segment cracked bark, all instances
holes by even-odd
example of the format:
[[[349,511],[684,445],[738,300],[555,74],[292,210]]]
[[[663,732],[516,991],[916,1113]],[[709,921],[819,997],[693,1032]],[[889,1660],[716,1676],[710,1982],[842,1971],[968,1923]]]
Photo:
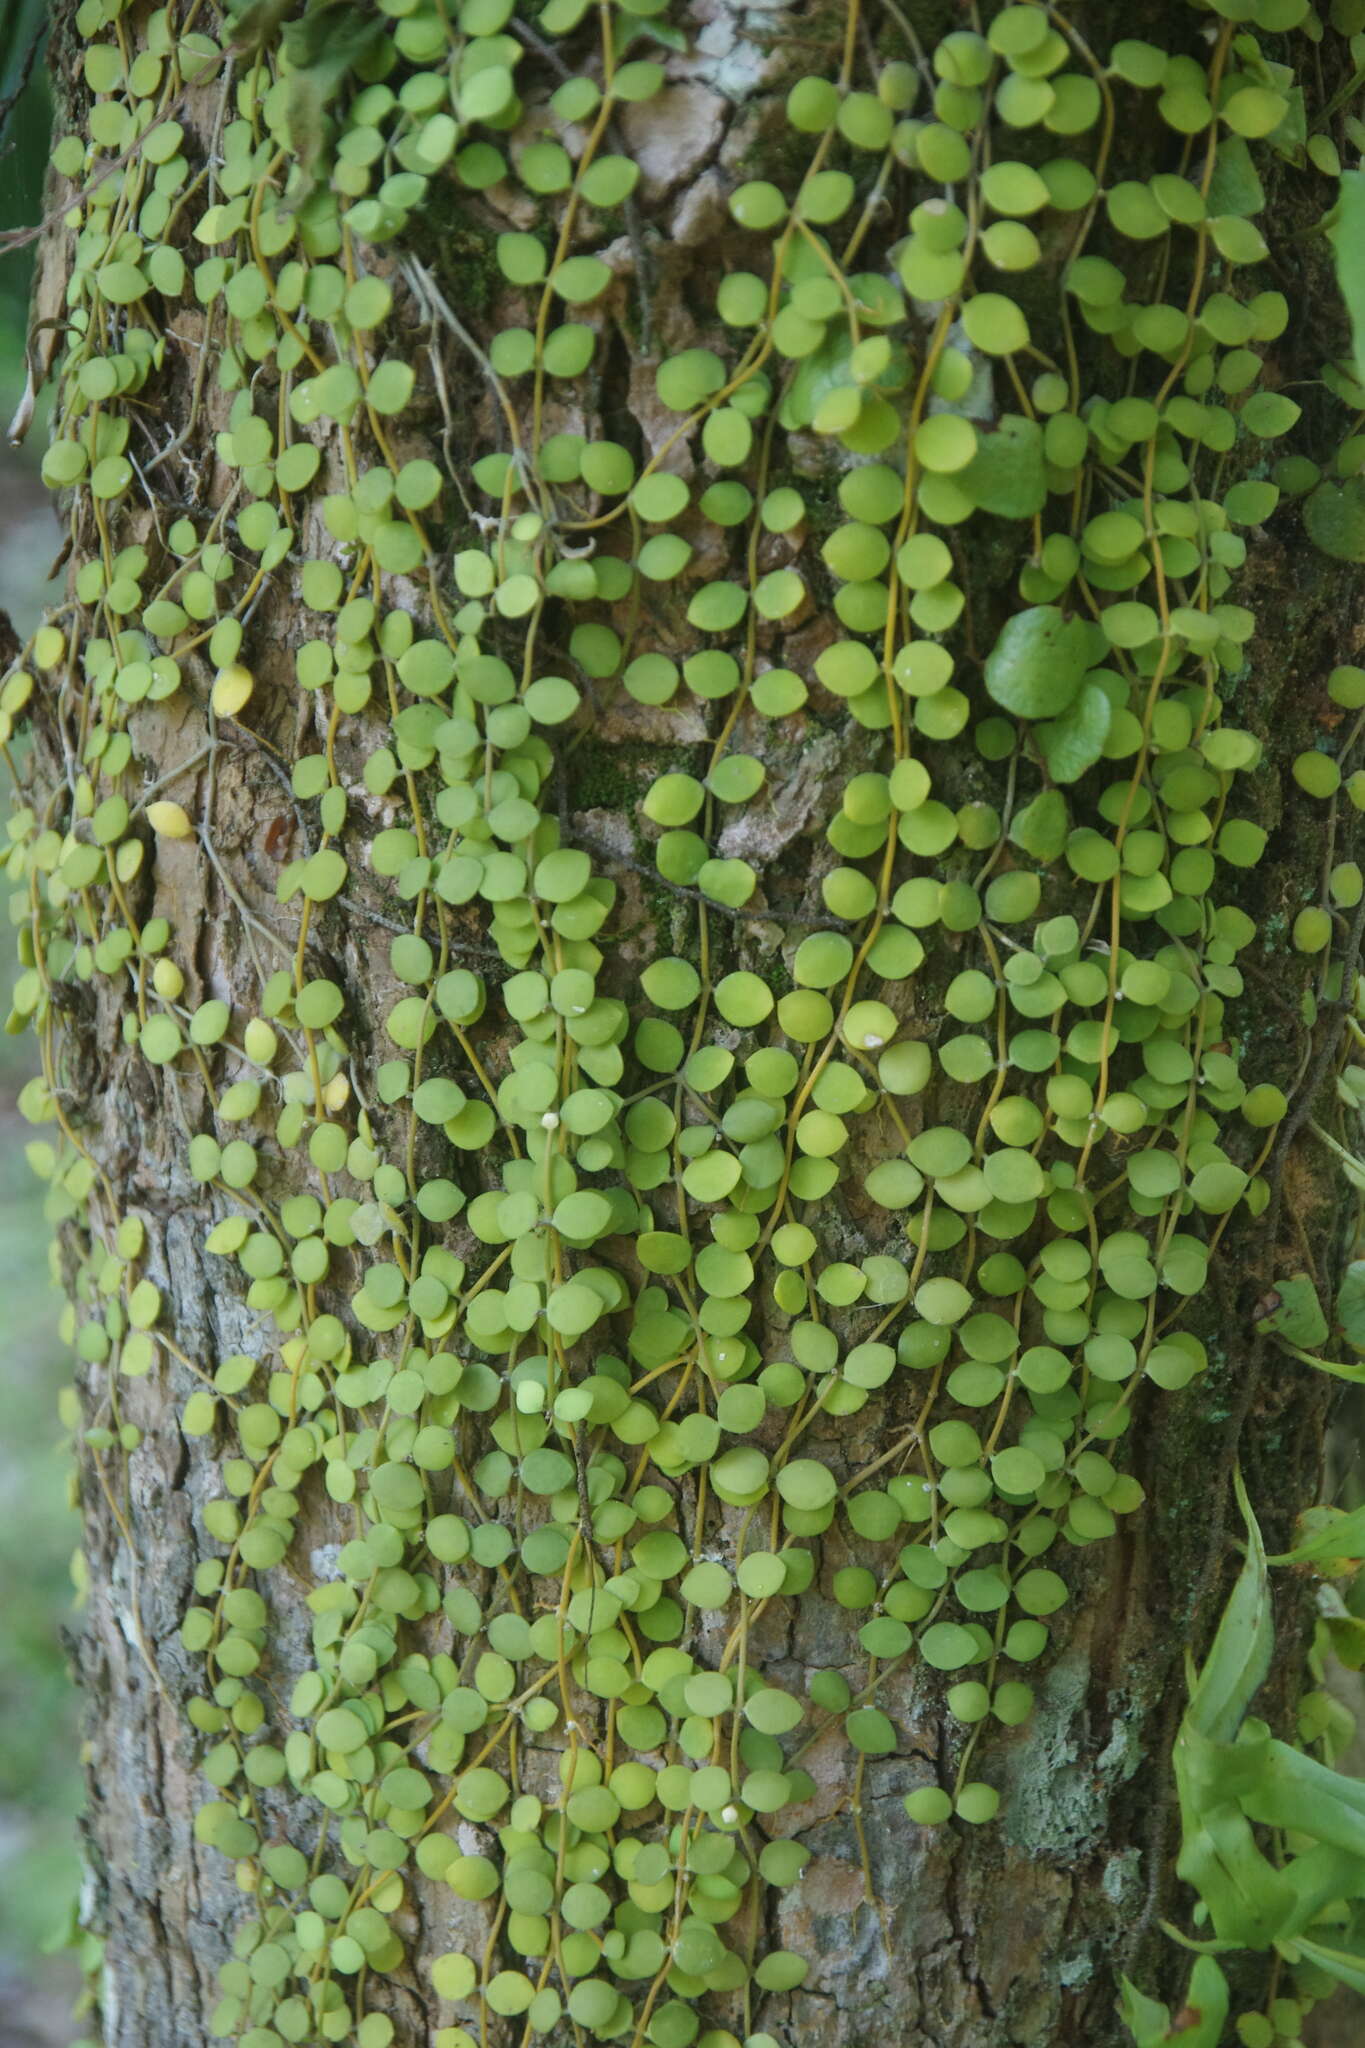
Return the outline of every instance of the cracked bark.
[[[1120,2048],[1114,1973],[1125,1965],[1170,1994],[1185,1970],[1153,1920],[1176,1912],[1168,1757],[1185,1650],[1207,1640],[1230,1562],[1208,1497],[1240,1454],[1272,1549],[1287,1546],[1294,1514],[1316,1496],[1329,1388],[1252,1346],[1250,1308],[1293,1245],[1296,1216],[1327,1236],[1334,1198],[1317,1159],[1298,1155],[1283,1249],[1246,1230],[1229,1245],[1227,1300],[1200,1310],[1214,1369],[1182,1395],[1141,1402],[1127,1452],[1150,1500],[1114,1541],[1077,1555],[1069,1627],[1038,1675],[1038,1708],[1028,1725],[990,1738],[985,1761],[1007,1789],[998,1826],[925,1832],[905,1822],[901,1794],[948,1764],[955,1746],[937,1675],[912,1669],[889,1680],[880,1698],[900,1732],[899,1754],[867,1764],[862,1802],[877,1903],[862,1896],[849,1750],[830,1736],[807,1753],[816,1793],[792,1821],[815,1854],[801,1883],[771,1903],[771,1932],[813,1966],[803,1989],[760,2001],[753,2020],[788,2048]],[[216,1974],[243,1903],[229,1866],[193,1839],[200,1748],[183,1711],[200,1678],[176,1635],[207,1540],[199,1513],[219,1484],[214,1442],[182,1438],[176,1413],[196,1381],[174,1363],[124,1387],[123,1412],[143,1433],[123,1480],[87,1453],[80,1468],[91,1595],[76,1653],[88,1707],[87,1921],[108,1936],[102,1999],[105,2048],[197,2048],[208,2041]],[[693,10],[711,46],[668,102],[665,122],[626,120],[647,169],[634,229],[605,250],[621,281],[603,308],[621,370],[598,391],[596,416],[561,402],[551,425],[656,444],[672,427],[653,399],[653,360],[704,338],[696,284],[725,253],[724,179],[771,147],[792,54],[735,37],[736,12],[717,1]],[[184,1167],[185,1134],[204,1125],[195,1085],[122,1049],[116,998],[101,979],[62,1020],[63,1055],[72,1111],[124,1214],[140,1215],[176,1344],[201,1365],[263,1343],[263,1326],[200,1247],[216,1205]],[[139,911],[195,935],[188,1000],[220,994],[250,1013],[275,933],[290,936],[272,893],[281,862],[305,850],[308,827],[263,746],[220,735],[217,752],[189,773],[217,858],[162,841],[145,869]],[[711,708],[653,710],[620,697],[560,744],[566,843],[593,847],[619,886],[611,990],[627,993],[652,950],[691,950],[694,906],[658,888],[633,806],[651,779],[705,741]],[[818,912],[829,794],[875,743],[819,697],[807,715],[777,727],[752,718],[742,741],[767,761],[774,801],[733,824],[727,847],[763,867],[759,914],[714,921],[724,964],[780,973],[790,931]],[[1356,654],[1343,581],[1307,551],[1294,520],[1256,545],[1252,582],[1266,629],[1253,648],[1248,716],[1282,769],[1314,728],[1329,667]],[[388,813],[358,782],[375,731],[354,720],[340,742],[352,795],[352,892],[321,921],[318,966],[344,986],[361,1068],[380,1058],[380,1019],[394,995],[385,938],[403,919],[362,853]],[[829,1539],[812,1593],[769,1609],[753,1646],[773,1678],[797,1688],[820,1666],[861,1672],[853,1622],[829,1591],[842,1553]],[[341,1511],[311,1488],[288,1563],[262,1580],[273,1611],[266,1692],[281,1723],[294,1676],[309,1659],[305,1593],[346,1529]],[[266,590],[247,637],[267,740],[286,764],[318,743],[315,703],[294,691],[290,654],[306,632],[281,575]],[[213,394],[189,417],[190,350],[173,350],[144,397],[160,436],[185,435],[163,484],[168,496],[212,504],[229,483],[213,452],[228,402]],[[419,1879],[401,1927],[410,1959],[386,1991],[405,2044],[449,2019],[431,1997],[422,1959],[481,1933],[482,1911]],[[1246,907],[1273,919],[1315,887],[1321,851],[1308,810],[1269,775],[1271,848]],[[146,788],[204,748],[207,674],[189,664],[186,691],[132,717],[137,774]],[[433,394],[412,427],[414,455],[489,425],[487,398],[447,334],[437,338],[458,427],[442,420]],[[870,1460],[908,1415],[907,1396],[890,1391],[811,1448],[847,1473]],[[35,709],[34,789],[45,802],[66,783],[65,705],[45,694]],[[522,221],[465,195],[437,276],[458,296],[471,216],[481,237]],[[1306,1616],[1293,1586],[1285,1592],[1277,1712],[1288,1712]],[[836,629],[821,615],[799,621],[780,657],[804,671]],[[38,302],[58,304],[70,252],[60,231],[44,247]],[[831,1204],[830,1244],[869,1249],[867,1216]],[[1262,1045],[1289,1036],[1270,986],[1252,1019]],[[59,0],[57,75],[75,78],[71,0]],[[277,1832],[306,1843],[311,1821],[273,1794]],[[431,389],[415,305],[399,299],[423,388]],[[657,645],[680,655],[689,643],[676,613],[659,612]],[[1153,3],[1143,19],[1187,35],[1187,8]],[[82,1367],[79,1386],[89,1416],[104,1398],[99,1369]],[[989,595],[1008,579],[983,547],[975,579]],[[940,986],[957,964],[946,940],[924,983]],[[123,538],[153,538],[152,520],[135,502]],[[635,266],[645,259],[649,320],[641,326]],[[960,1105],[948,1089],[925,1121],[952,1120]],[[203,144],[207,109],[194,102],[184,119]],[[487,966],[474,923],[458,939]],[[936,28],[944,8],[910,9]],[[969,769],[954,802],[975,796]],[[205,332],[183,313],[188,343]]]

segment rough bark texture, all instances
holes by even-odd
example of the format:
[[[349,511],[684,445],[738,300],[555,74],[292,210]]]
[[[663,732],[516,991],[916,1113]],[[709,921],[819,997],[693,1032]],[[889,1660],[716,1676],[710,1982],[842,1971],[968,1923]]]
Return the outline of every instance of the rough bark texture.
[[[1317,1157],[1290,1157],[1279,1244],[1242,1224],[1196,1317],[1214,1368],[1181,1395],[1141,1402],[1128,1453],[1150,1499],[1116,1539],[1083,1552],[1066,1638],[1040,1670],[1034,1718],[989,1747],[1007,1796],[999,1827],[931,1832],[906,1826],[900,1798],[946,1750],[941,1679],[915,1666],[888,1682],[882,1701],[903,1735],[901,1754],[868,1762],[861,1800],[878,1905],[863,1899],[847,1746],[833,1737],[806,1757],[817,1794],[794,1819],[815,1860],[774,1910],[781,1942],[813,1961],[805,1987],[765,2000],[753,2021],[793,2048],[1119,2048],[1115,1970],[1173,1989],[1184,1968],[1153,1922],[1176,1908],[1169,1756],[1186,1650],[1204,1642],[1225,1584],[1230,1467],[1240,1456],[1272,1550],[1287,1545],[1295,1514],[1316,1497],[1328,1388],[1252,1338],[1252,1308],[1275,1271],[1333,1235],[1333,1197]],[[206,1541],[198,1510],[219,1484],[215,1442],[184,1438],[176,1414],[195,1380],[165,1362],[122,1389],[122,1415],[142,1432],[123,1482],[90,1453],[80,1467],[91,1593],[76,1652],[88,1704],[88,1921],[108,1935],[101,2015],[106,2048],[197,2048],[208,2040],[216,1974],[242,1901],[227,1862],[192,1839],[200,1747],[183,1711],[201,1678],[177,1637]],[[614,334],[597,420],[621,439],[653,437],[651,363],[698,338],[690,284],[713,263],[726,225],[720,171],[760,162],[792,54],[738,39],[737,16],[714,7],[708,55],[625,135],[646,169],[634,230],[610,248],[620,287],[600,314]],[[293,689],[289,657],[304,633],[281,576],[266,585],[248,628],[262,744],[235,725],[174,793],[204,818],[217,856],[163,839],[139,879],[138,913],[196,933],[186,1002],[217,995],[253,1011],[272,929],[293,940],[272,893],[281,862],[305,849],[309,828],[286,787],[291,760],[322,744],[315,703]],[[201,1240],[220,1207],[185,1171],[185,1143],[204,1113],[193,1068],[154,1070],[120,1039],[121,1014],[105,981],[77,993],[61,1024],[66,1100],[124,1215],[146,1223],[145,1271],[164,1291],[173,1340],[189,1360],[212,1361],[258,1343],[258,1323]],[[634,817],[638,795],[706,736],[705,708],[654,712],[620,697],[560,744],[564,842],[592,849],[618,884],[608,986],[626,994],[650,954],[694,945],[693,907],[657,886]],[[830,701],[749,737],[768,762],[772,804],[741,816],[734,847],[761,866],[764,919],[712,919],[718,956],[780,981],[791,919],[818,911],[829,790],[876,745]],[[1339,576],[1308,550],[1293,514],[1252,544],[1263,633],[1252,646],[1245,714],[1281,765],[1311,739],[1327,670],[1359,643]],[[384,823],[386,806],[358,788],[367,735],[342,730],[343,779],[351,784],[352,890],[314,927],[319,967],[345,986],[358,1070],[382,1056],[378,1023],[395,992],[385,959],[395,908],[362,859],[365,822]],[[1266,936],[1254,993],[1267,1077],[1293,1077],[1302,1039],[1286,924],[1317,884],[1323,852],[1308,807],[1286,799],[1248,903]],[[230,485],[213,452],[229,403],[209,386],[197,418],[187,413],[194,355],[182,347],[144,395],[156,442],[186,436],[156,487],[169,498],[212,506]],[[273,1573],[269,1696],[282,1705],[308,1656],[304,1598],[351,1519],[311,1487],[287,1567]],[[768,1609],[753,1653],[797,1691],[807,1670],[849,1663],[855,1624],[828,1593],[841,1550],[831,1537],[812,1593]],[[426,222],[427,260],[451,301],[486,323],[489,237],[510,223],[493,193]],[[208,670],[188,663],[188,689],[130,719],[138,771],[150,786],[205,747]],[[404,455],[452,446],[486,401],[446,339],[436,341],[452,385],[444,428],[413,306],[411,347],[430,406]],[[480,1937],[484,1912],[419,1879],[406,1930],[414,1959]],[[893,1393],[811,1446],[848,1471],[874,1458],[911,1397]],[[33,788],[45,800],[62,782],[65,706],[54,693],[36,704]],[[390,1988],[401,2042],[423,2041],[443,2019],[418,1966]],[[1324,283],[1312,257],[1283,238],[1281,260],[1304,262],[1302,318],[1282,343],[1281,380],[1313,373],[1294,357]],[[1282,1614],[1278,1711],[1290,1712],[1306,1610]],[[59,230],[44,249],[39,313],[59,303],[67,246]],[[818,612],[787,639],[781,658],[805,671],[829,630]],[[55,43],[59,78],[74,56],[71,4],[62,0]],[[1150,6],[1141,11],[1186,37],[1188,8]],[[983,562],[974,577],[984,626],[998,570]],[[80,1369],[88,1415],[103,1402],[100,1368]],[[124,515],[125,538],[154,536],[147,510]],[[657,645],[684,645],[678,619],[660,615]],[[845,1210],[833,1227],[858,1245],[862,1219]],[[823,45],[828,18],[809,16],[796,29]],[[202,133],[210,110],[196,98],[183,118]],[[956,970],[947,948],[921,986]],[[289,1802],[274,1793],[272,1811],[288,1834]],[[951,10],[917,8],[928,30]],[[947,1097],[925,1119],[952,1121]]]

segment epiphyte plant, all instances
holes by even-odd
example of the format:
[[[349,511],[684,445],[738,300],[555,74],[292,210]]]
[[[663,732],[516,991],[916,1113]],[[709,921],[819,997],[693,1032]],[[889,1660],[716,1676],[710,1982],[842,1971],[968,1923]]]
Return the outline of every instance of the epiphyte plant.
[[[1030,1740],[1038,1691],[1104,1579],[1095,1558],[1144,1507],[1142,1438],[1226,1371],[1236,1244],[1281,1230],[1288,1148],[1335,1067],[1360,950],[1365,673],[1337,646],[1289,778],[1312,812],[1311,896],[1278,843],[1277,725],[1302,715],[1255,663],[1257,552],[1283,524],[1344,565],[1365,558],[1355,507],[1365,411],[1356,0],[1223,0],[1149,8],[1171,45],[1125,34],[1102,6],[691,12],[652,0],[202,6],[76,5],[33,347],[56,385],[44,471],[68,530],[68,586],[0,692],[3,737],[34,731],[6,861],[23,963],[12,1021],[36,1028],[43,1072],[24,1093],[57,1226],[79,1377],[68,1409],[99,1552],[87,1571],[208,1783],[193,1838],[234,1910],[210,2030],[243,2043],[436,2041],[772,2048],[814,2024],[799,1904],[812,1831],[839,1827],[881,1980],[905,1973],[877,1855],[970,1857]],[[1329,227],[1309,242],[1344,298],[1310,411],[1281,385],[1292,317],[1267,190]],[[138,1555],[172,1497],[187,1561],[173,1636]],[[1116,1879],[1104,2038],[1122,1929],[1162,1872]],[[1312,2002],[1336,1948],[1298,1944],[1298,1998]],[[1248,984],[1270,974],[1293,1028],[1266,1029]]]

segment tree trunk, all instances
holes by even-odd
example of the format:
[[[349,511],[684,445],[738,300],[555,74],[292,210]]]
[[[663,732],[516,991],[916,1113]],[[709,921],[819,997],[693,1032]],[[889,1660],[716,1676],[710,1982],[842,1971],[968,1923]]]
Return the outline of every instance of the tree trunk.
[[[1169,1770],[1188,1653],[1204,1649],[1235,1561],[1228,1509],[1238,1460],[1274,1552],[1318,1493],[1328,1383],[1254,1334],[1271,1282],[1305,1266],[1331,1297],[1346,1219],[1304,1116],[1331,1108],[1349,908],[1328,897],[1326,950],[1300,918],[1350,851],[1352,805],[1304,792],[1289,764],[1349,742],[1326,679],[1358,649],[1359,578],[1313,550],[1292,496],[1201,526],[1184,509],[1268,468],[1234,369],[1210,396],[1193,339],[1133,340],[1093,259],[1126,269],[1129,301],[1207,314],[1259,394],[1302,389],[1342,338],[1319,219],[1331,187],[1299,157],[1158,110],[1159,85],[1095,70],[1119,27],[1101,4],[1069,7],[1056,63],[1037,65],[1034,9],[1003,58],[938,0],[868,12],[694,3],[672,48],[653,12],[372,7],[250,8],[233,44],[206,8],[56,5],[61,142],[34,332],[59,375],[50,475],[69,531],[69,595],[28,657],[33,751],[12,867],[45,1076],[30,1092],[73,1311],[88,1601],[76,1656],[89,1704],[86,1922],[106,1939],[98,2016],[107,2048],[245,2041],[687,2043],[815,2048],[1118,2048],[1118,1973],[1181,2003],[1188,1965],[1156,1920],[1189,1921]],[[1152,0],[1121,25],[1222,86],[1248,56],[1216,13]],[[1044,609],[1102,676],[1076,696],[1068,641],[1014,682],[986,654]],[[1292,1726],[1312,1600],[1287,1579],[1266,1718]],[[1345,36],[1265,36],[1321,110],[1351,74]],[[1260,265],[1189,220],[1148,222],[1154,173],[1270,242]],[[1330,459],[1336,400],[1314,400],[1277,455]],[[1092,403],[1147,400],[1168,416],[1105,437]],[[1284,1091],[1289,1144],[1238,1106],[1265,1083]],[[906,1813],[927,1786],[959,1802],[941,1826]],[[1089,536],[1059,581],[1045,538]],[[1067,188],[1073,156],[1119,203]],[[808,170],[811,227],[782,224]],[[1237,1986],[1257,2008],[1268,1973],[1253,1957]],[[623,501],[640,472],[681,484]]]

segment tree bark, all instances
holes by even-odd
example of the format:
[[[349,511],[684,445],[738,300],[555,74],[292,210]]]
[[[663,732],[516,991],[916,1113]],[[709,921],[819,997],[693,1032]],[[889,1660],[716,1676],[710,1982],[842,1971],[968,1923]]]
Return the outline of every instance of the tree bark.
[[[205,1243],[215,1224],[249,1213],[272,1231],[282,1203],[320,1184],[275,1125],[309,1071],[305,1032],[286,1018],[252,1070],[239,1054],[270,979],[332,981],[344,1003],[322,1093],[352,1147],[326,1198],[376,1204],[363,1149],[416,1179],[448,1176],[465,1198],[450,1220],[414,1219],[407,1184],[393,1232],[463,1259],[472,1281],[490,1253],[468,1226],[468,1202],[501,1182],[503,1127],[471,1151],[442,1140],[439,1126],[413,1125],[380,1069],[396,1055],[385,1020],[409,989],[390,962],[414,901],[376,836],[409,823],[414,791],[432,825],[438,770],[415,742],[388,779],[365,773],[387,743],[394,664],[376,657],[368,706],[336,715],[327,689],[299,690],[302,645],[333,630],[300,596],[299,563],[345,557],[322,519],[324,493],[348,490],[337,424],[290,430],[320,451],[318,483],[295,494],[289,556],[262,577],[231,524],[250,497],[231,439],[239,395],[218,374],[240,324],[219,300],[166,293],[155,314],[168,345],[135,392],[137,482],[107,505],[78,488],[63,501],[72,547],[67,653],[32,698],[28,802],[46,834],[88,841],[92,807],[121,791],[143,852],[116,890],[95,881],[71,936],[88,951],[113,930],[143,936],[133,975],[66,950],[49,858],[29,859],[38,1025],[57,1157],[53,1204],[79,1357],[80,1444],[88,1592],[76,1655],[89,1712],[86,1922],[106,1940],[98,2019],[106,2048],[190,2048],[223,2031],[265,2048],[220,1966],[271,1898],[253,1855],[225,1856],[194,1827],[204,1799],[245,1800],[266,1843],[291,1842],[311,1858],[325,1816],[295,1779],[217,1794],[201,1776],[224,1712],[190,1718],[222,1679],[181,1631],[191,1610],[212,1612],[228,1558],[236,1583],[265,1602],[260,1662],[245,1686],[280,1746],[314,1711],[290,1707],[313,1666],[319,1589],[346,1584],[338,1550],[369,1526],[357,1505],[329,1498],[320,1463],[262,1507],[271,1458],[238,1475],[227,1399],[207,1435],[182,1429],[186,1402],[239,1354],[260,1361],[238,1405],[270,1402],[296,1366],[266,1288]],[[1240,1459],[1271,1549],[1317,1497],[1330,1386],[1254,1333],[1256,1305],[1277,1276],[1308,1263],[1329,1291],[1341,1254],[1338,1198],[1326,1156],[1300,1137],[1276,1168],[1269,1211],[1228,1225],[1208,1285],[1183,1322],[1207,1347],[1209,1368],[1178,1394],[1146,1388],[1114,1455],[1147,1495],[1105,1543],[1058,1549],[1072,1593],[1044,1656],[1032,1715],[983,1735],[973,1774],[1003,1793],[994,1825],[920,1828],[903,1795],[929,1782],[951,1784],[966,1734],[944,1706],[950,1680],[915,1658],[892,1660],[874,1702],[892,1719],[894,1752],[854,1756],[838,1718],[811,1711],[796,1738],[810,1783],[800,1804],[747,1824],[755,1855],[766,1834],[793,1835],[811,1852],[799,1883],[754,1894],[728,1931],[736,1946],[806,1959],[805,1982],[705,1996],[704,2025],[805,2048],[1119,2048],[1118,1972],[1180,2002],[1187,1960],[1159,1933],[1184,1919],[1169,1752],[1183,1699],[1184,1657],[1200,1652],[1227,1592],[1231,1474]],[[641,802],[666,773],[704,774],[733,703],[687,692],[655,706],[569,663],[568,629],[584,618],[681,663],[703,644],[686,600],[701,577],[744,579],[749,526],[694,525],[685,583],[639,584],[619,601],[549,608],[540,670],[573,676],[584,699],[569,722],[538,728],[551,762],[541,801],[613,891],[597,991],[648,1015],[639,978],[652,959],[752,972],[780,995],[798,942],[824,920],[825,835],[846,781],[861,770],[886,772],[886,738],[815,682],[815,659],[840,633],[820,544],[840,518],[838,448],[810,432],[778,432],[767,484],[793,484],[808,501],[793,535],[759,534],[760,573],[796,562],[813,595],[793,618],[757,626],[760,666],[795,670],[810,687],[804,706],[775,719],[741,708],[735,744],[763,760],[762,802],[717,815],[715,852],[749,861],[758,890],[747,903],[706,907],[694,886],[659,877]],[[835,75],[844,23],[822,10],[695,5],[691,54],[672,56],[663,97],[620,107],[608,137],[644,174],[634,199],[573,244],[605,256],[613,281],[576,311],[599,334],[587,375],[551,385],[545,427],[658,451],[678,422],[654,396],[658,361],[701,347],[732,357],[713,280],[752,261],[753,239],[733,225],[728,194],[744,179],[785,178],[793,143],[782,100],[795,77]],[[1324,679],[1361,645],[1358,578],[1311,550],[1292,505],[1251,535],[1230,601],[1256,605],[1257,634],[1228,693],[1267,764],[1238,796],[1270,834],[1264,861],[1233,879],[1258,931],[1226,1008],[1248,1079],[1329,1095],[1332,1010],[1306,1017],[1302,997],[1319,982],[1288,934],[1328,855],[1323,809],[1295,786],[1288,766],[1333,716]],[[498,273],[495,239],[552,217],[510,180],[485,189],[433,177],[425,205],[393,239],[359,252],[392,287],[395,311],[371,355],[405,358],[417,373],[388,450],[362,416],[352,439],[361,465],[434,460],[446,478],[430,560],[383,578],[383,603],[432,630],[431,595],[484,542],[449,482],[503,442],[506,425],[482,365],[494,336],[535,307]],[[240,659],[255,677],[239,719],[212,710],[215,668],[193,621],[163,643],[180,663],[180,687],[84,714],[81,656],[106,631],[108,592],[78,591],[76,573],[122,549],[145,550],[143,603],[173,574],[172,521],[193,519],[201,538],[227,506],[225,608],[244,617]],[[364,1976],[339,1978],[357,2010],[388,2013],[399,2044],[465,2042],[437,2030],[476,2022],[433,1991],[431,1959],[503,1938],[494,1969],[516,1964],[490,1903],[468,1902],[409,1863],[390,1924],[402,1951]],[[804,1700],[812,1673],[868,1683],[860,1623],[835,1595],[835,1574],[869,1559],[841,1519],[811,1549],[809,1590],[760,1606],[744,1656],[771,1683]],[[498,1088],[517,1036],[499,991],[512,970],[489,936],[489,905],[422,894],[417,925],[450,967],[486,975],[483,1019],[457,1036],[441,1027],[424,1071],[453,1074],[472,1101]],[[1335,315],[1324,253],[1301,232],[1320,200],[1293,169],[1266,162],[1273,206],[1263,220],[1296,318],[1270,347],[1268,382],[1286,387],[1317,377],[1321,330]],[[862,1178],[900,1146],[891,1114],[861,1113],[836,1188],[803,1209],[823,1261],[915,1255]],[[924,1377],[906,1372],[802,1436],[844,1486],[918,1438]],[[1021,522],[978,521],[951,538],[967,614],[954,645],[990,648],[1031,539]],[[457,1469],[426,1475],[432,1511],[517,1525],[524,1507],[479,1462],[510,1441],[507,1407],[473,1405],[448,1418],[459,1439]],[[494,1601],[497,1567],[408,1561],[430,1593],[397,1610],[399,1656],[454,1657],[459,1664],[484,1641],[449,1619],[452,1589]],[[945,987],[979,960],[973,935],[926,931],[915,978],[861,984],[897,1010],[902,1030],[937,1045]],[[344,890],[314,907],[301,942],[299,898],[276,891],[322,842],[315,788],[297,763],[323,761],[344,807]],[[380,1249],[334,1244],[304,1321],[349,1316],[356,1365],[423,1342],[410,1323],[391,1340],[350,1317],[351,1296]],[[704,1468],[657,1475],[693,1555],[733,1560],[744,1508],[709,1497]],[[192,177],[221,161],[233,112],[223,70],[172,93]],[[279,1562],[253,1571],[204,1521],[211,1501],[294,1515]],[[163,1007],[183,1020],[218,998],[230,1007],[229,1045],[149,1060],[135,1029]],[[929,751],[948,807],[1005,800],[1003,768],[982,763],[969,730]],[[1268,1719],[1290,1722],[1312,1600],[1297,1579],[1286,1587]],[[911,1131],[940,1125],[976,1132],[991,1080],[957,1085],[943,1075],[901,1107]],[[1207,15],[1172,0],[1135,9],[1123,32],[1206,56]],[[60,133],[85,131],[72,0],[54,10]],[[1181,159],[1181,138],[1126,119],[1110,185]],[[259,1171],[248,1192],[191,1168],[190,1139],[259,1146]],[[45,239],[36,302],[40,319],[66,306],[76,238],[65,219]],[[749,1332],[767,1362],[788,1356],[790,1318],[760,1268]],[[246,359],[255,409],[273,428],[307,368]],[[554,1804],[563,1721],[520,1749],[519,1786]],[[734,1614],[689,1607],[683,1642],[703,1668],[720,1662]],[[120,1371],[131,1292],[141,1281],[159,1291],[147,1353]],[[531,24],[517,90],[542,110],[560,78]],[[899,858],[892,887],[914,872],[967,879],[985,857]],[[127,762],[112,777],[89,748],[92,719],[128,733]],[[265,1083],[245,1122],[222,1118],[222,1091],[249,1070]],[[165,236],[193,275],[212,247],[188,239],[202,193]],[[1065,218],[1044,216],[1044,275],[1052,286],[1070,252]],[[629,1232],[583,1256],[645,1281]],[[669,466],[698,485],[717,475],[694,435]],[[746,1056],[769,1038],[710,1018],[704,1035]],[[1075,879],[1059,863],[1045,876],[1050,914],[1074,906]],[[1078,822],[1096,818],[1103,768],[1068,792]],[[183,805],[194,829],[149,830],[142,804]],[[1098,5],[1070,11],[1103,52],[1116,32]],[[553,1609],[554,1587],[514,1568],[528,1611]],[[908,7],[931,48],[959,12]],[[463,1854],[487,1852],[489,1830],[447,1813]],[[598,1325],[594,1345],[627,1356],[629,1315]],[[770,1457],[790,1417],[771,1405],[752,1438]],[[378,1427],[379,1397],[337,1411],[338,1427]],[[146,47],[145,12],[118,18],[126,56]],[[921,189],[871,236],[880,263]],[[970,651],[962,656],[974,722],[990,710]],[[626,1043],[624,1097],[657,1084]],[[905,56],[893,14],[877,20],[878,57]],[[576,1690],[578,1710],[599,1743],[605,1703]],[[175,961],[184,989],[162,1000],[154,957]],[[318,1867],[354,1875],[333,1828]],[[924,350],[935,310],[911,309],[911,349]],[[869,1312],[825,1312],[851,1344]],[[1308,419],[1301,446],[1322,454],[1332,430]],[[513,2044],[522,2020],[493,2021],[487,2039]],[[626,1816],[631,1832],[657,1835],[659,1815]],[[711,1113],[678,1091],[684,1123]],[[600,543],[625,560],[621,522]],[[501,651],[517,644],[515,619],[498,627]],[[69,206],[75,186],[59,180],[53,202]]]

